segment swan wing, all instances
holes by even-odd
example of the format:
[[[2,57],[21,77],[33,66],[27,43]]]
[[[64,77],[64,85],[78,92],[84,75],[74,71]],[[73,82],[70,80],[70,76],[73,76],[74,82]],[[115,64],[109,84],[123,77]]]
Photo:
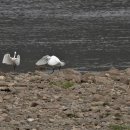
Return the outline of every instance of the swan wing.
[[[20,64],[20,55],[17,55],[17,57],[15,61],[16,65],[19,66]]]
[[[47,55],[45,56],[44,56],[39,60],[36,62],[37,67],[38,66],[47,64],[50,57],[51,56]]]
[[[11,59],[10,54],[5,54],[3,58],[3,59],[2,63],[6,64],[11,65],[13,64],[12,57]]]

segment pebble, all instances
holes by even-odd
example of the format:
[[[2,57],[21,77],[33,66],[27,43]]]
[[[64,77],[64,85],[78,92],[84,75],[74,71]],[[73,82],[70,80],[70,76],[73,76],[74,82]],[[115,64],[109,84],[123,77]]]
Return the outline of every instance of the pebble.
[[[27,121],[29,122],[33,122],[35,120],[32,118],[28,118]]]
[[[3,99],[0,95],[0,103],[4,102],[3,101]]]
[[[5,76],[0,76],[0,80],[5,80],[6,79]]]

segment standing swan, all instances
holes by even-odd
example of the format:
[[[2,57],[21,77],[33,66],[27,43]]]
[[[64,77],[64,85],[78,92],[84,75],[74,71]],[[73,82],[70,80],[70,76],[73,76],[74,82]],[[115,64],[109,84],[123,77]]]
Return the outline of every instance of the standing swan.
[[[59,60],[59,58],[53,55],[54,56],[45,55],[47,56],[44,56],[39,60],[36,62],[37,67],[38,66],[47,64],[52,67],[53,71],[51,72],[53,73],[55,69],[55,67],[59,67],[59,71],[61,67],[65,65],[65,63]]]
[[[2,63],[5,64],[9,65],[13,65],[13,68],[15,72],[16,66],[19,66],[20,64],[20,54],[19,56],[18,54],[16,58],[16,50],[14,53],[14,57],[11,57],[10,54],[6,54],[4,55]]]

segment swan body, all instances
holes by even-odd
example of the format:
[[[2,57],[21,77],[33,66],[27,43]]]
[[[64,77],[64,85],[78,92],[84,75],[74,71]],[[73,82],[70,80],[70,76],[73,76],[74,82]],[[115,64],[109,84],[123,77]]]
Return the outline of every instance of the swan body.
[[[6,54],[4,55],[2,63],[5,64],[9,65],[13,65],[14,71],[17,65],[18,67],[20,64],[20,55],[17,55],[17,58],[16,56],[16,52],[14,52],[14,57],[11,57],[10,54]]]
[[[51,56],[51,57],[48,61],[48,65],[53,66],[64,66],[65,63],[60,61],[59,58],[58,58],[55,56]]]
[[[45,55],[47,56],[44,56],[39,60],[36,62],[37,67],[38,66],[42,65],[46,65],[47,64],[53,68],[53,72],[52,73],[54,72],[54,67],[59,67],[59,71],[61,67],[65,65],[65,63],[61,61],[60,60],[59,58],[53,55],[54,56]]]

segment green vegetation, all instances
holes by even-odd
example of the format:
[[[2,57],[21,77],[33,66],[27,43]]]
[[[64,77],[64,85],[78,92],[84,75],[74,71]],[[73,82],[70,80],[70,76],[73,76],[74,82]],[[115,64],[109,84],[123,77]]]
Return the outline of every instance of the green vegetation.
[[[65,81],[62,85],[62,87],[66,89],[71,87],[75,84],[69,81],[66,82]]]
[[[66,81],[62,82],[58,81],[60,82],[50,82],[51,87],[52,86],[55,85],[66,89],[71,87],[75,84],[74,83],[70,81]]]
[[[130,130],[130,125],[110,125],[110,130]]]

